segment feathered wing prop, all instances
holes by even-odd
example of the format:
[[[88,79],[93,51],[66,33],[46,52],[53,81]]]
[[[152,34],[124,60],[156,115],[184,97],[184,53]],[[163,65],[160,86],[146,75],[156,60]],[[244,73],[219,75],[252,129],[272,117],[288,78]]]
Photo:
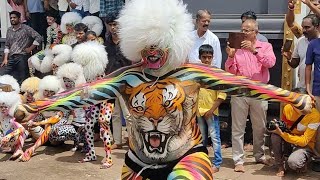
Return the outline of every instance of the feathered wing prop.
[[[171,78],[175,78],[182,81],[194,81],[201,84],[205,88],[217,90],[231,94],[240,96],[244,96],[273,101],[289,103],[293,105],[304,113],[307,113],[311,111],[312,104],[311,99],[308,95],[303,95],[285,90],[277,87],[250,80],[244,77],[231,74],[220,69],[194,64],[187,64],[168,73],[159,79]],[[125,85],[133,87],[145,82],[156,81],[157,77],[152,76],[141,72],[130,69],[115,77],[99,80],[91,83],[85,84],[72,90],[63,92],[56,95],[51,98],[35,102],[31,104],[25,104],[18,109],[28,113],[34,113],[47,110],[67,110],[97,104],[107,99],[113,98],[117,96],[121,96],[120,91],[120,86]]]

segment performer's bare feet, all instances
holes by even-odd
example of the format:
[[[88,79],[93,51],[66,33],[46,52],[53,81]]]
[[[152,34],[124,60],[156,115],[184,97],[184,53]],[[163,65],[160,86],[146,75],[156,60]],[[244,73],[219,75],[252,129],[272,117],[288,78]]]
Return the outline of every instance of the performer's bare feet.
[[[105,169],[109,168],[114,164],[112,163],[106,162],[102,164],[100,168],[101,169]]]
[[[279,166],[278,172],[277,170],[276,176],[280,177],[284,177],[285,175],[285,169],[282,165],[280,168]]]
[[[31,153],[27,152],[29,151],[27,149],[22,155],[21,157],[20,155],[19,161],[24,162],[26,162],[30,160],[31,158]]]
[[[234,171],[236,172],[240,172],[244,173],[245,171],[243,164],[237,164],[239,165],[235,165]]]
[[[80,163],[88,162],[92,161],[96,161],[97,159],[97,157],[95,156],[91,157],[85,157],[84,159],[77,161]]]
[[[15,152],[9,159],[10,160],[15,160],[21,156],[23,155],[23,151],[20,149],[16,151]]]

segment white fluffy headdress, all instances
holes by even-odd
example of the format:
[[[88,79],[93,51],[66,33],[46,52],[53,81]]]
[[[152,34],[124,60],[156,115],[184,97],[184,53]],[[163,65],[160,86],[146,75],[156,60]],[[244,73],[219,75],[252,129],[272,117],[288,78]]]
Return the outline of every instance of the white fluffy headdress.
[[[37,70],[43,73],[46,73],[51,71],[52,69],[52,63],[53,57],[52,50],[48,50],[50,49],[46,50],[43,50],[34,55],[30,57],[30,61],[33,67]]]
[[[0,83],[4,84],[11,85],[11,86],[14,91],[14,92],[19,93],[20,91],[20,86],[16,79],[13,76],[9,75],[2,75],[4,76],[0,76]]]
[[[57,93],[58,92],[62,91],[63,90],[61,84],[61,83],[57,77],[52,75],[47,75],[49,76],[46,76],[42,79],[40,80],[39,87],[39,96],[42,96],[45,89],[46,90],[53,91]]]
[[[39,84],[40,80],[38,77],[30,77],[26,79],[22,82],[21,87],[21,91],[24,92],[28,92],[33,93],[37,92],[39,88]]]
[[[156,45],[161,48],[169,48],[169,55],[167,65],[173,67],[178,67],[185,62],[188,54],[193,45],[193,40],[190,35],[194,28],[191,14],[188,13],[185,5],[179,0],[133,0],[128,2],[122,10],[118,19],[119,25],[120,44],[122,51],[127,58],[133,61],[138,61],[142,59],[140,53],[145,47],[149,47],[152,45]]]
[[[13,116],[15,110],[18,105],[21,104],[21,97],[17,92],[13,91],[11,92],[0,92],[0,104],[5,104],[8,108],[9,106],[9,115],[12,116]]]
[[[68,45],[64,44],[60,44],[53,46],[52,49],[45,50],[38,53],[30,57],[30,61],[33,67],[37,70],[43,73],[47,73],[51,71],[53,67],[53,64],[60,66],[70,61],[71,59],[72,47]]]
[[[67,63],[58,68],[56,75],[61,82],[64,87],[63,77],[69,78],[71,80],[75,82],[75,86],[77,86],[81,84],[86,83],[85,76],[84,78],[83,70],[82,66],[76,63]]]
[[[83,23],[88,26],[88,29],[95,32],[97,36],[100,36],[103,29],[103,23],[101,19],[95,16],[87,16],[82,19],[82,23]]]
[[[60,26],[62,33],[67,34],[66,24],[72,24],[73,27],[76,24],[81,22],[82,18],[78,13],[74,12],[68,12],[64,14],[61,19],[61,24]]]
[[[71,57],[72,61],[76,63],[81,65],[83,68],[83,70],[86,81],[90,81],[95,80],[98,75],[104,74],[104,71],[108,62],[108,58],[107,53],[105,50],[104,46],[95,41],[92,41],[88,42],[82,43],[76,46],[72,52],[72,56]]]
[[[70,45],[62,44],[58,44],[60,45],[55,45],[52,49],[52,53],[54,57],[53,56],[52,64],[54,64],[58,66],[60,66],[70,61],[71,59],[72,47]]]

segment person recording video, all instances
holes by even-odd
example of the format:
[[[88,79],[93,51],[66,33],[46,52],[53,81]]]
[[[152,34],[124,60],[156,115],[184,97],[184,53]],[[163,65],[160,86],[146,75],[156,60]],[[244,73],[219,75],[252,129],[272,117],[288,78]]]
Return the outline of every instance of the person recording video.
[[[304,115],[297,109],[293,105],[288,104],[283,108],[282,121],[287,125],[287,133],[280,129],[277,122],[274,130],[269,129],[270,125],[271,124],[267,124],[267,129],[272,132],[271,137],[272,148],[274,155],[276,164],[278,168],[277,176],[282,177],[285,175],[284,155],[288,155],[287,163],[290,168],[298,172],[305,172],[307,169],[307,163],[310,158],[315,157],[315,154],[320,150],[315,147],[316,138],[317,134],[317,130],[320,124],[320,114],[316,108],[312,108],[312,112],[308,114]],[[303,94],[308,94],[304,88],[296,88],[291,91]]]

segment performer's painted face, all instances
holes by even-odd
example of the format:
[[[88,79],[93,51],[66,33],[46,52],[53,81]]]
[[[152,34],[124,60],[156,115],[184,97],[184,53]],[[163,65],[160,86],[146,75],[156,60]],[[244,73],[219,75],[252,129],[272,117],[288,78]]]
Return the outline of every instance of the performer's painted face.
[[[68,78],[64,77],[63,78],[63,79],[66,89],[70,89],[75,87],[75,82]]]
[[[58,69],[58,66],[56,64],[52,64],[52,70],[54,75],[55,75]]]
[[[146,48],[141,51],[141,54],[145,67],[151,69],[159,69],[164,65],[167,60],[168,56],[168,48],[162,49],[161,49],[156,46],[153,46]]]
[[[56,94],[56,92],[55,91],[45,90],[44,89],[43,94],[44,98],[48,98]]]
[[[6,115],[4,116],[8,115],[9,111],[9,107],[3,103],[0,103],[0,112],[4,115]]]
[[[26,93],[26,97],[27,103],[31,103],[35,101],[34,96],[33,98],[34,94],[35,93],[27,92]]]

